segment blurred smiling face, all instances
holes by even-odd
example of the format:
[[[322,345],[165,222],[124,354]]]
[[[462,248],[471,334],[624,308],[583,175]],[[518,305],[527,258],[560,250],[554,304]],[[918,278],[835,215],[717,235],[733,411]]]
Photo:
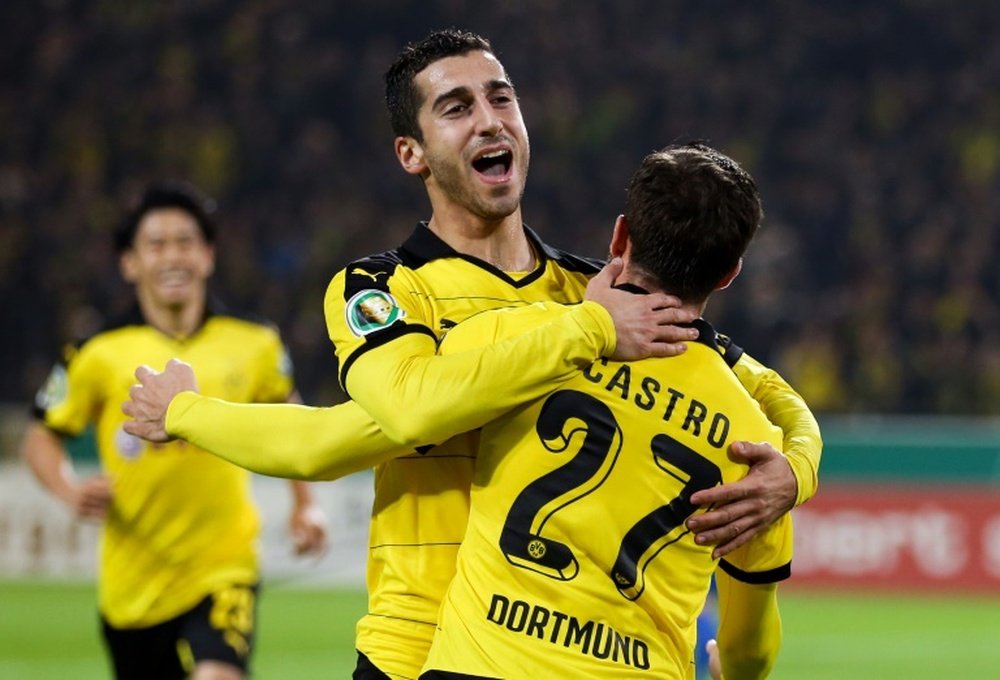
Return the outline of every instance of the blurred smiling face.
[[[148,212],[140,222],[131,248],[122,255],[121,264],[124,278],[135,286],[141,299],[160,308],[179,309],[205,296],[207,281],[214,269],[214,249],[205,239],[195,219],[186,211],[176,208],[160,208]]]

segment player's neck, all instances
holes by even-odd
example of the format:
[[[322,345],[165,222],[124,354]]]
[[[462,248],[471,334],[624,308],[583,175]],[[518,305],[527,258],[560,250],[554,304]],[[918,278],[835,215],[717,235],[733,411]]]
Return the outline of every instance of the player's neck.
[[[461,217],[442,218],[437,212],[432,217],[428,225],[433,232],[458,252],[481,259],[504,271],[512,272],[532,270],[536,264],[536,255],[524,231],[519,210],[498,222],[487,221],[467,214]]]
[[[657,281],[651,277],[642,275],[627,267],[615,281],[615,285],[628,284],[642,289],[650,293],[660,293],[680,298],[680,297],[659,285]],[[704,310],[707,305],[707,299],[700,302],[687,302],[682,299],[682,303],[679,308],[680,310],[695,312],[699,317],[703,315]]]
[[[186,304],[175,306],[156,304],[140,295],[139,300],[139,305],[146,323],[172,338],[186,338],[194,334],[203,323],[205,312],[205,298],[196,299]]]

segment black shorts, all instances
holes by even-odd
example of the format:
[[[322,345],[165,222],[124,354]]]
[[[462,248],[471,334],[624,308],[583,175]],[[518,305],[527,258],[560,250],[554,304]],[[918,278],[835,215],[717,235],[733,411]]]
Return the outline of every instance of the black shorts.
[[[366,655],[359,651],[358,656],[357,664],[352,676],[352,680],[392,680],[389,676],[375,666]]]
[[[145,628],[115,628],[102,618],[103,634],[118,680],[182,680],[187,677],[197,662],[210,660],[231,664],[246,673],[254,641],[257,586],[236,585],[217,591],[207,597],[190,610],[168,621]]]

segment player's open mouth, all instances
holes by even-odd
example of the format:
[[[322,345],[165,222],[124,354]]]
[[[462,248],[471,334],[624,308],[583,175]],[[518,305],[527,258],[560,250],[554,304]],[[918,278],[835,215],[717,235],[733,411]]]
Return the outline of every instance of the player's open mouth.
[[[171,271],[161,272],[157,279],[158,284],[167,288],[183,286],[187,285],[192,280],[192,275],[190,271],[186,270],[169,270]]]
[[[480,174],[487,178],[494,179],[504,179],[509,173],[512,165],[513,157],[512,152],[508,149],[498,149],[498,150],[487,152],[473,160],[472,164],[474,169]]]

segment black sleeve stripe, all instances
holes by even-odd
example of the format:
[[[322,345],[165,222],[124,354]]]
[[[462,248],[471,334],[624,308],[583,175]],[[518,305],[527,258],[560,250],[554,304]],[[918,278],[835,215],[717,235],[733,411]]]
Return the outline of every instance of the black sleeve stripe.
[[[415,333],[426,334],[437,342],[437,336],[428,327],[417,324],[408,324],[398,321],[389,327],[372,333],[366,337],[366,342],[349,356],[342,364],[339,377],[342,389],[347,393],[346,380],[349,369],[357,359],[365,353],[405,335]]]
[[[739,569],[728,562],[724,559],[720,559],[719,565],[723,571],[733,578],[745,583],[752,584],[765,584],[774,583],[788,579],[791,575],[791,564],[787,563],[781,566],[767,571],[759,572],[747,572]]]

